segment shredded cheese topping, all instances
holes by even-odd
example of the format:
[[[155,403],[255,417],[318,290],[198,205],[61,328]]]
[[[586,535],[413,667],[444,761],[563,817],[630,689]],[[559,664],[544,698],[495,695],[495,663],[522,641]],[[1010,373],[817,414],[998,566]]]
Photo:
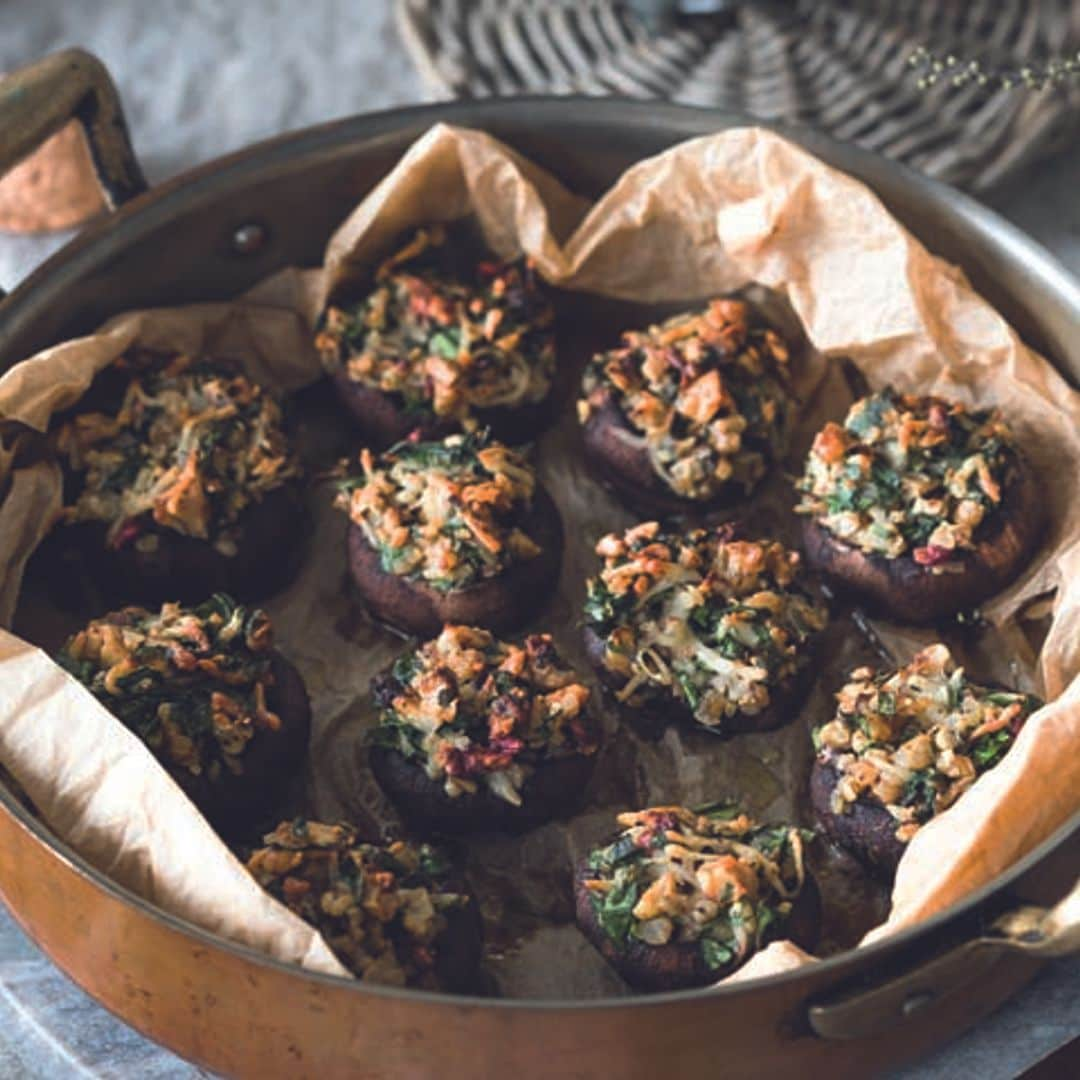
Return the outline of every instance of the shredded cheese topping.
[[[436,988],[435,965],[441,937],[447,929],[447,911],[465,906],[470,898],[447,885],[448,865],[432,847],[399,841],[385,847],[357,842],[356,829],[344,824],[331,825],[298,819],[281,823],[247,861],[247,869],[263,888],[318,930],[342,963],[364,981]]]
[[[555,371],[554,312],[538,283],[530,260],[502,263],[485,259],[469,270],[468,279],[454,271],[455,245],[442,225],[422,229],[399,251],[379,267],[372,292],[350,307],[329,306],[315,344],[328,368],[343,367],[351,381],[401,397],[404,407],[459,421],[467,431],[477,426],[476,410],[540,402],[548,394]]]
[[[840,773],[832,799],[832,812],[844,813],[859,799],[885,807],[897,823],[896,838],[906,844],[926,821],[949,807],[973,784],[978,775],[1000,762],[1027,718],[1041,703],[1030,695],[987,688],[970,682],[945,645],[936,643],[920,651],[909,664],[896,671],[875,672],[868,668],[857,669],[837,695],[836,717],[813,732],[819,760]]]
[[[680,806],[663,806],[617,815],[622,830],[612,842],[592,853],[588,861],[589,876],[584,881],[601,928],[621,949],[633,940],[652,946],[697,942],[706,965],[714,970],[740,965],[780,931],[805,883],[804,844],[812,835],[790,826],[761,826],[729,804],[723,804],[696,812]]]
[[[361,472],[342,481],[335,505],[347,513],[380,555],[383,571],[421,581],[441,591],[461,589],[540,555],[541,548],[520,526],[531,507],[536,483],[532,469],[520,455],[481,432],[469,436],[452,435],[439,442],[402,442],[377,458],[366,448],[360,455]]]
[[[93,693],[101,703],[144,740],[159,757],[194,775],[207,775],[212,781],[224,773],[238,775],[243,772],[243,754],[260,733],[279,731],[282,719],[267,706],[273,680],[270,655],[274,644],[270,618],[261,610],[245,608],[221,594],[192,609],[168,602],[157,613],[133,606],[94,620],[67,641],[57,659]]]
[[[106,375],[124,379],[121,405],[114,410],[76,412],[55,434],[56,449],[82,487],[63,515],[66,523],[100,521],[108,524],[107,543],[116,548],[133,542],[153,546],[155,527],[210,541],[224,556],[236,555],[239,536],[238,520],[245,508],[300,474],[299,462],[286,443],[281,408],[271,395],[225,361],[131,351],[118,359]]]
[[[968,410],[964,405],[939,398],[906,395],[887,388],[853,404],[842,426],[830,421],[815,439],[798,489],[803,493],[795,512],[811,515],[833,535],[863,551],[891,558],[909,555],[920,565],[943,569],[964,550],[973,548],[980,527],[1000,511],[1004,490],[1018,464],[1013,435],[998,410]]]
[[[687,498],[705,500],[715,497],[728,485],[737,484],[749,492],[784,450],[792,407],[788,346],[774,330],[751,327],[749,307],[740,300],[720,299],[712,301],[703,313],[683,313],[647,330],[625,332],[622,346],[594,357],[585,371],[579,417],[583,423],[609,400],[614,402],[633,429],[643,435],[654,471],[674,493]]]
[[[772,689],[789,683],[807,661],[805,644],[826,625],[828,611],[798,584],[800,557],[774,541],[735,540],[731,528],[695,529],[683,534],[665,533],[656,521],[601,538],[595,550],[604,560],[601,572],[587,583],[586,622],[604,641],[603,667],[625,681],[617,697],[640,706],[658,695],[683,701],[701,725],[718,729],[736,713],[754,715],[770,705]]]
[[[381,712],[374,739],[422,766],[432,780],[443,780],[446,793],[453,797],[475,793],[481,784],[512,805],[522,805],[522,786],[538,764],[547,760],[595,753],[598,743],[595,726],[587,713],[590,691],[561,659],[549,634],[531,634],[518,645],[497,640],[488,630],[448,625],[437,638],[398,659],[391,672],[372,687]]]

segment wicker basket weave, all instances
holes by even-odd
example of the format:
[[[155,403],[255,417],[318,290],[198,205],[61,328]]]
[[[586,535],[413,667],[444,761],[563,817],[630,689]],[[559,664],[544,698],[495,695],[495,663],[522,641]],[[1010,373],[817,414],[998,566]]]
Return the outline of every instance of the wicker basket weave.
[[[1080,1],[1057,0],[746,0],[725,19],[702,19],[653,34],[618,0],[398,0],[399,23],[415,62],[439,94],[463,97],[541,93],[620,94],[731,108],[764,118],[802,123],[884,153],[935,177],[982,192],[1071,141],[1080,129],[1080,77],[1041,92],[969,84],[957,90],[944,82],[921,91],[906,61],[919,44],[938,53],[1016,66],[1074,53],[1080,48]]]

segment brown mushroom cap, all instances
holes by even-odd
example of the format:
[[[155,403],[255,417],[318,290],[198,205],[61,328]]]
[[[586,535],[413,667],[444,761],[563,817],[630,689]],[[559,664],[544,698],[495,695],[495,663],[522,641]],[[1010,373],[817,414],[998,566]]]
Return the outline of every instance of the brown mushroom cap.
[[[741,965],[734,961],[720,968],[713,968],[706,965],[699,942],[673,942],[663,945],[651,945],[633,938],[621,949],[601,927],[585,881],[595,876],[584,858],[575,870],[575,909],[579,927],[589,940],[630,986],[638,990],[657,992],[694,988],[713,984],[731,974]],[[782,936],[809,950],[816,944],[821,922],[821,903],[819,891],[812,877],[808,875],[786,922]]]
[[[895,874],[897,865],[907,845],[896,837],[896,831],[900,823],[881,805],[866,799],[859,799],[849,805],[845,813],[836,813],[832,808],[832,795],[841,778],[835,767],[816,760],[810,776],[810,797],[815,816],[829,838],[886,879],[891,879]]]
[[[948,570],[938,572],[906,555],[890,559],[878,553],[867,553],[837,537],[813,518],[805,518],[802,527],[803,542],[809,565],[833,581],[840,588],[858,596],[873,609],[902,622],[925,623],[972,608],[1004,588],[1014,579],[1035,549],[1045,525],[1045,501],[1040,499],[1033,474],[1023,457],[1005,487],[1001,504],[994,515],[977,534],[974,549],[963,551]]]
[[[526,561],[513,564],[495,576],[457,590],[442,593],[425,583],[383,570],[378,552],[370,545],[361,527],[350,521],[347,533],[347,555],[350,572],[366,605],[377,619],[408,633],[425,638],[437,635],[445,624],[459,624],[499,631],[517,628],[539,610],[551,596],[559,574],[563,545],[563,532],[558,510],[546,490],[537,484],[530,510],[519,525],[541,548],[540,554]]]

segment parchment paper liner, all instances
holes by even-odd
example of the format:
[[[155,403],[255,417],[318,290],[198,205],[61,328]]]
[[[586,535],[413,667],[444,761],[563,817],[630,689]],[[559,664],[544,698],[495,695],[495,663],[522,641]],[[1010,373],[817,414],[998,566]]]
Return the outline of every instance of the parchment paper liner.
[[[915,837],[899,868],[889,919],[869,936],[877,937],[941,909],[997,874],[1069,817],[1080,802],[1080,504],[1080,398],[1047,362],[1025,347],[1004,320],[969,287],[961,271],[932,256],[892,218],[868,189],[768,131],[739,129],[688,142],[630,169],[591,209],[540,170],[480,133],[439,125],[421,138],[330,239],[324,271],[284,271],[238,302],[131,313],[110,320],[97,334],[48,349],[0,378],[0,418],[44,431],[52,413],[76,401],[97,372],[132,344],[242,356],[258,376],[291,390],[319,377],[308,330],[326,294],[367,270],[399,232],[411,224],[474,215],[490,247],[501,255],[530,254],[546,279],[563,287],[641,303],[690,301],[759,281],[789,301],[816,350],[804,359],[799,384],[806,406],[795,449],[801,453],[825,416],[840,417],[851,397],[832,357],[850,356],[870,381],[1004,407],[1040,475],[1068,480],[1044,486],[1052,522],[1045,546],[1017,582],[984,609],[1021,662],[1026,657],[1015,622],[1026,601],[1057,587],[1049,633],[1034,666],[997,660],[1014,682],[1035,685],[1051,702],[1031,719],[1004,761]],[[166,910],[229,937],[316,970],[341,971],[321,939],[258,889],[143,746],[41,652],[0,630],[0,761],[24,787],[50,826],[94,864]],[[297,584],[270,605],[286,649],[301,666],[321,719],[313,743],[313,772],[335,787],[328,760],[344,760],[340,737],[355,726],[368,676],[393,654],[394,646],[353,619],[341,596],[341,564],[312,556]],[[0,620],[11,621],[25,564],[59,506],[59,470],[44,461],[22,466],[8,439],[0,451]],[[566,521],[592,516],[592,532],[625,524],[628,516],[594,489],[564,448],[558,497]],[[566,993],[555,968],[594,956],[577,935],[541,930],[521,949]],[[570,553],[559,599],[544,621],[572,652],[576,613],[568,603],[592,566]],[[710,791],[698,757],[671,732],[649,753],[670,758],[687,802]],[[806,734],[797,724],[779,733],[727,743],[733,758],[759,755],[756,766]],[[812,960],[789,943],[776,943],[732,978],[772,973]],[[343,525],[317,500],[321,543],[339,551]],[[894,646],[910,651],[926,637],[882,626]],[[548,444],[570,446],[571,415],[540,448],[542,475]],[[555,825],[514,843],[543,849]],[[335,800],[317,783],[310,800],[333,812]],[[335,662],[348,636],[354,638],[347,671]],[[619,992],[614,984],[598,988],[588,975],[583,992]],[[592,819],[582,831],[595,836],[602,822]],[[498,843],[481,857],[498,864]]]

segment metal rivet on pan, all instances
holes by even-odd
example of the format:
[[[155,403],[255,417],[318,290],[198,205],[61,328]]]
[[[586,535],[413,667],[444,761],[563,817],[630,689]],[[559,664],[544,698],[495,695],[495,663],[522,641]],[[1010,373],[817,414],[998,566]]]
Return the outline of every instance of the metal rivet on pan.
[[[904,1000],[901,1006],[901,1012],[903,1016],[909,1017],[921,1011],[928,1005],[935,1000],[937,995],[932,991],[919,991],[908,995]]]
[[[264,246],[267,236],[267,230],[263,225],[256,222],[251,222],[239,226],[235,229],[232,235],[231,245],[234,252],[240,255],[249,255],[257,253]]]

